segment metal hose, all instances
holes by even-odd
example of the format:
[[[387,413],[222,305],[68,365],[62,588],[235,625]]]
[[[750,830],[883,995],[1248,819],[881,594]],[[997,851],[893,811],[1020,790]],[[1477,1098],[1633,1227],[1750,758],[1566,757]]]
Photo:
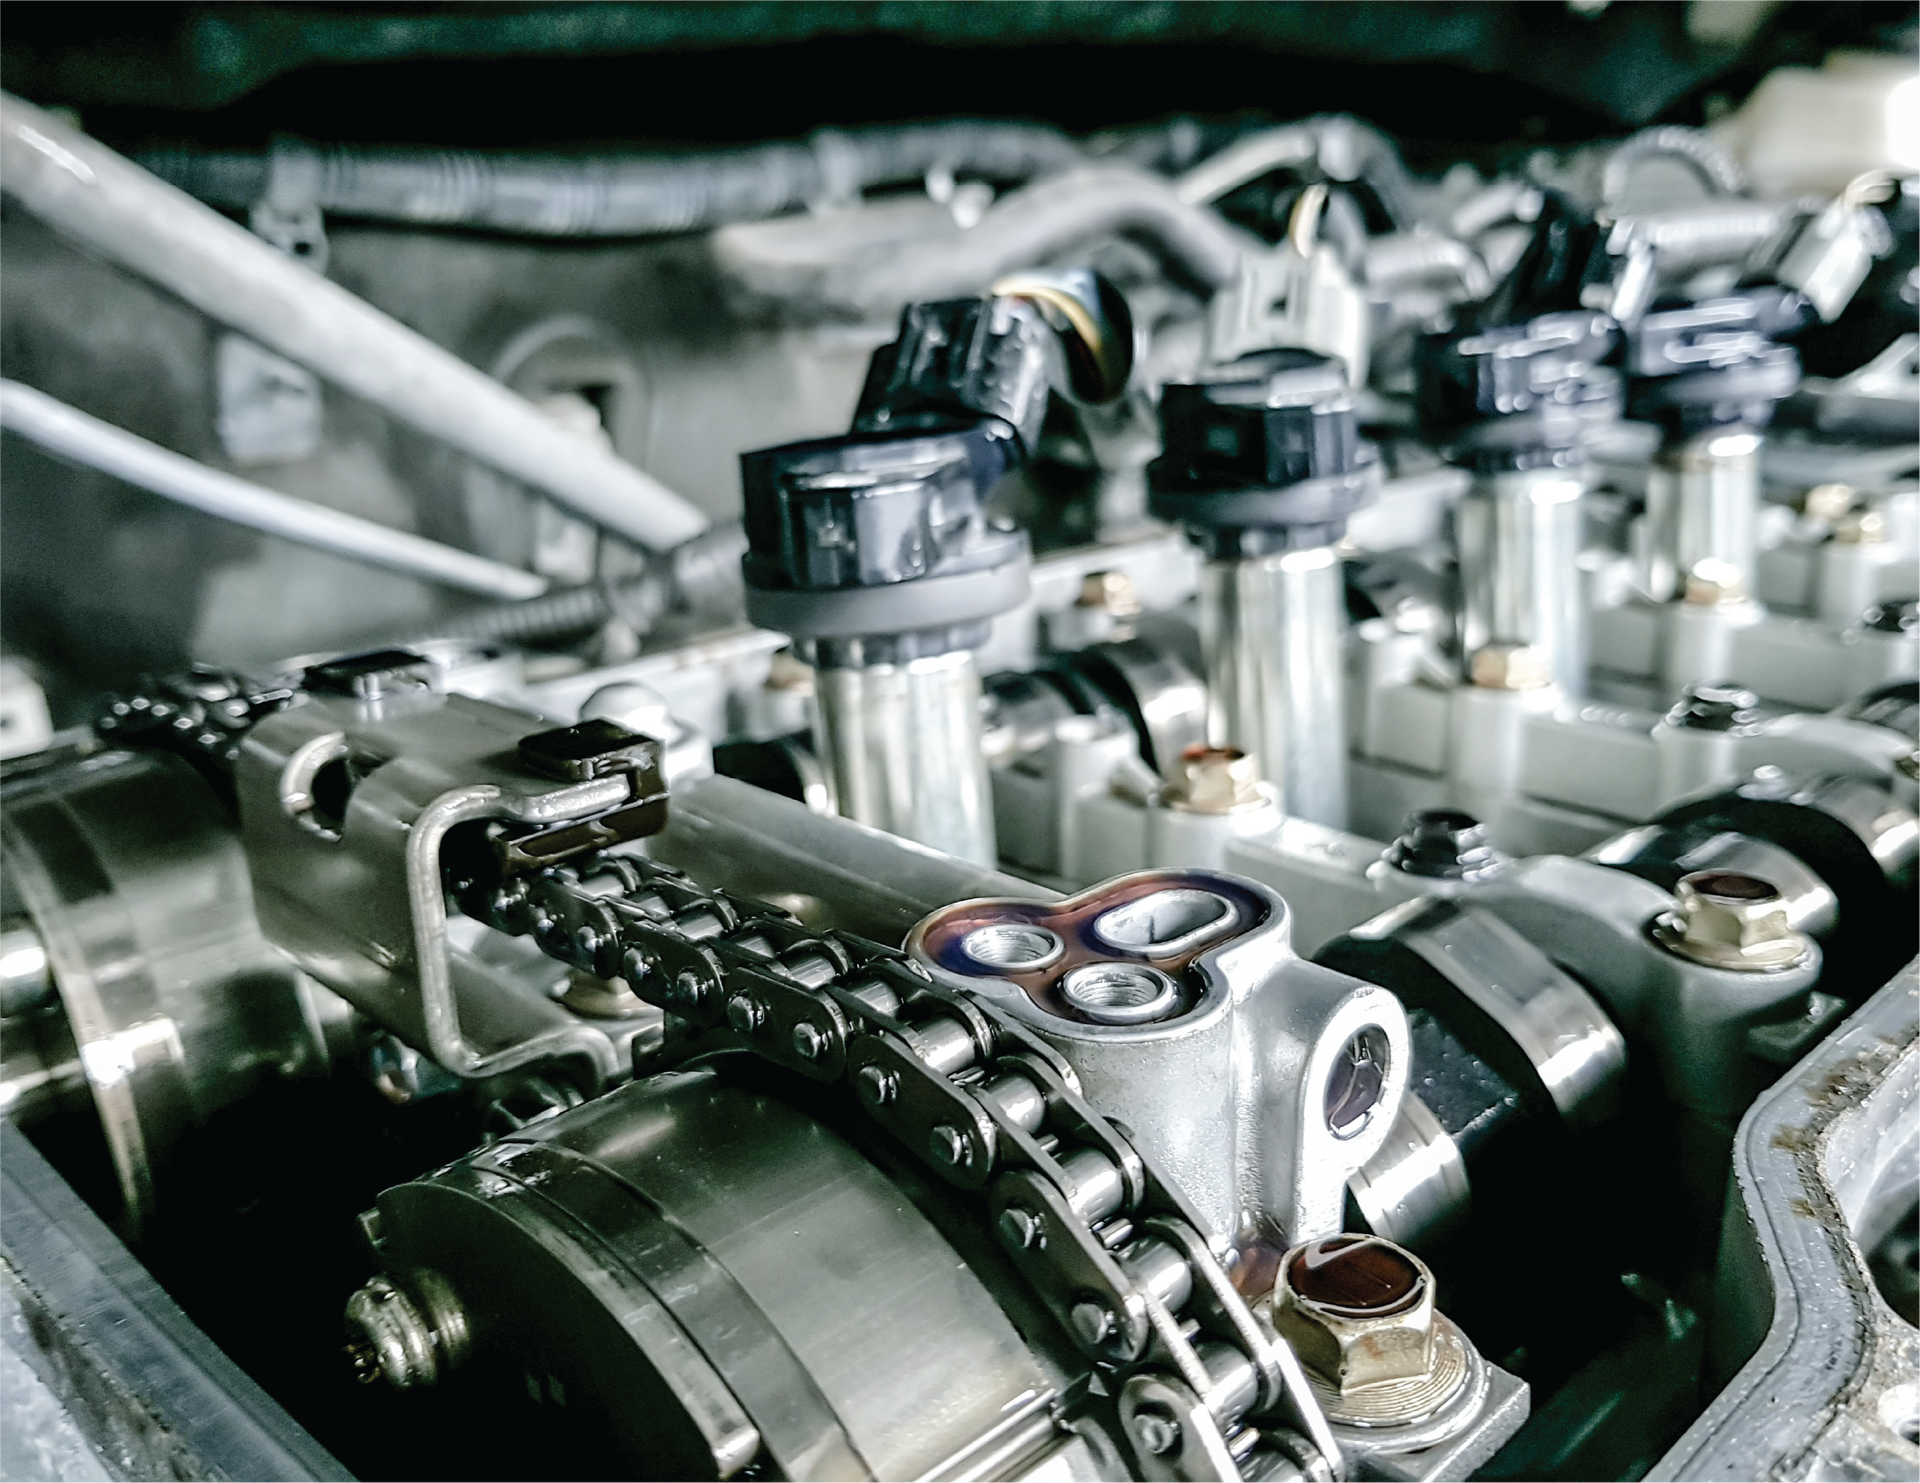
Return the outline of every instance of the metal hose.
[[[497,599],[542,599],[548,584],[543,577],[412,534],[263,487],[160,446],[85,413],[22,383],[0,378],[0,425],[55,453],[186,506],[286,540],[455,589]]]
[[[1030,125],[955,121],[936,124],[818,132],[806,141],[687,156],[543,157],[409,149],[362,149],[279,140],[266,152],[165,150],[139,156],[148,170],[207,203],[240,209],[264,200],[369,220],[466,226],[550,236],[624,236],[679,232],[772,216],[817,202],[853,199],[866,189],[920,179],[935,170],[1014,183],[1069,167],[1083,159],[1078,147],[1055,130]]]
[[[421,430],[548,494],[573,513],[651,549],[668,550],[711,524],[704,513],[603,446],[563,429],[521,397],[467,363],[63,122],[9,95],[0,95],[0,175],[6,194],[65,235],[174,293],[195,307]]]

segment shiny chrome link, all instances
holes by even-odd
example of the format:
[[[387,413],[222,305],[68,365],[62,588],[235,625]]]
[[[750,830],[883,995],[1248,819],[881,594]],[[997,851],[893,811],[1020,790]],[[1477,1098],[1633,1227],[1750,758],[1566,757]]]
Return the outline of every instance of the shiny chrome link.
[[[786,915],[704,891],[681,876],[636,857],[602,855],[491,884],[449,875],[452,898],[470,915],[500,930],[532,937],[551,957],[605,977],[624,976],[637,995],[669,1011],[668,1038],[654,1065],[731,1044],[820,1080],[844,1081],[863,1107],[956,1189],[994,1192],[995,1232],[1090,1358],[1162,1409],[1164,1398],[1195,1397],[1186,1424],[1209,1431],[1214,1441],[1153,1452],[1159,1409],[1129,1432],[1149,1477],[1270,1477],[1274,1450],[1312,1460],[1315,1477],[1344,1478],[1339,1449],[1298,1368],[1233,1289],[1184,1199],[1145,1165],[1129,1141],[1081,1100],[1073,1071],[1053,1050],[992,1006],[934,984],[908,959],[861,939],[813,935]],[[854,1043],[897,1049],[864,1053],[856,1070],[847,1052]],[[1052,1226],[1042,1205],[1077,1223]]]

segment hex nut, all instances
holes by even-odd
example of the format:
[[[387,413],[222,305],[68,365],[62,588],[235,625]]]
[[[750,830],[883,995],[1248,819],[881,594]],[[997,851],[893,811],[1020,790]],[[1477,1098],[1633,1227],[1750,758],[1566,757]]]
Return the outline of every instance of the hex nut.
[[[1173,780],[1165,787],[1164,799],[1172,808],[1185,812],[1220,815],[1262,805],[1268,797],[1262,787],[1257,761],[1235,748],[1197,745],[1188,747],[1180,757]]]
[[[1695,872],[1682,878],[1675,889],[1676,911],[1654,923],[1654,936],[1670,951],[1704,965],[1741,972],[1776,972],[1804,963],[1812,951],[1812,941],[1793,927],[1785,900],[1771,883],[1750,875],[1733,872]]]
[[[1854,488],[1843,483],[1824,483],[1808,489],[1802,499],[1802,512],[1807,518],[1832,522],[1852,509],[1856,497]]]
[[[1684,602],[1698,606],[1714,606],[1743,601],[1747,595],[1745,575],[1731,563],[1714,558],[1707,558],[1696,563],[1687,573],[1684,586]]]
[[[1376,1236],[1336,1235],[1297,1245],[1282,1260],[1274,1296],[1274,1322],[1303,1364],[1343,1395],[1363,1386],[1425,1377],[1433,1366],[1435,1315],[1433,1276],[1423,1262],[1399,1245]]]
[[[1876,508],[1869,507],[1850,511],[1834,521],[1832,538],[1835,543],[1845,545],[1865,545],[1882,543],[1890,539],[1884,513]]]
[[[1116,618],[1130,618],[1142,613],[1142,606],[1129,575],[1122,571],[1093,571],[1084,575],[1074,605],[1078,607],[1104,610]]]
[[[1517,691],[1543,688],[1552,682],[1552,674],[1545,657],[1538,649],[1525,645],[1495,643],[1486,645],[1475,651],[1471,658],[1469,672],[1472,684],[1482,688]]]

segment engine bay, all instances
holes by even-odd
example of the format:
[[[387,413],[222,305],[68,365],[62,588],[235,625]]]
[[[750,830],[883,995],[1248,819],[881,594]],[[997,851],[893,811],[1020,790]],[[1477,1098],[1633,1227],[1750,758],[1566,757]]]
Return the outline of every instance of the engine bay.
[[[4,650],[0,671],[0,1478],[1891,1479],[1920,1471],[1920,75],[1905,7],[1554,6],[844,6],[175,7],[14,27],[0,83]],[[1097,103],[1035,89],[1066,66],[1111,70]],[[620,93],[683,68],[683,105]]]

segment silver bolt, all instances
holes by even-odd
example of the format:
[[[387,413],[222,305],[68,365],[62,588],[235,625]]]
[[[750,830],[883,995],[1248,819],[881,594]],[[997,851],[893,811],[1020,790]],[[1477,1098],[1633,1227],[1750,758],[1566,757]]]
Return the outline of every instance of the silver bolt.
[[[1115,1321],[1111,1311],[1097,1301],[1087,1300],[1075,1304],[1070,1312],[1070,1322],[1074,1332],[1084,1345],[1091,1347],[1101,1344],[1114,1331]]]
[[[1552,684],[1552,674],[1545,657],[1539,650],[1525,645],[1495,643],[1484,646],[1472,654],[1469,667],[1471,683],[1476,687],[1511,691],[1532,690]]]
[[[941,1124],[932,1129],[929,1139],[929,1150],[936,1162],[947,1168],[965,1168],[971,1161],[971,1144],[963,1132],[951,1125]]]
[[[1172,1451],[1180,1444],[1181,1432],[1178,1421],[1170,1415],[1157,1411],[1140,1411],[1133,1420],[1134,1436],[1144,1450],[1158,1457]]]
[[[1002,1212],[998,1220],[998,1229],[1005,1240],[1011,1245],[1021,1249],[1031,1249],[1042,1237],[1040,1222],[1033,1212],[1021,1206],[1011,1206]]]
[[[730,1026],[743,1035],[755,1034],[765,1020],[765,1010],[754,998],[744,994],[735,996],[727,1003],[726,1014]]]
[[[863,1067],[856,1077],[859,1094],[870,1106],[881,1107],[890,1104],[895,1098],[898,1088],[897,1079],[893,1073],[878,1065],[870,1064]]]
[[[1179,760],[1174,777],[1165,790],[1166,802],[1179,811],[1204,814],[1228,814],[1265,803],[1257,761],[1235,748],[1194,745],[1187,748]]]
[[[827,1052],[830,1038],[811,1022],[802,1021],[793,1029],[792,1042],[796,1054],[808,1061],[817,1061]]]
[[[1794,966],[1805,960],[1811,950],[1810,940],[1793,927],[1784,898],[1770,882],[1738,872],[1704,871],[1684,876],[1675,889],[1677,913],[1655,924],[1654,935],[1669,950],[1704,965],[1744,972],[1770,972]]]

